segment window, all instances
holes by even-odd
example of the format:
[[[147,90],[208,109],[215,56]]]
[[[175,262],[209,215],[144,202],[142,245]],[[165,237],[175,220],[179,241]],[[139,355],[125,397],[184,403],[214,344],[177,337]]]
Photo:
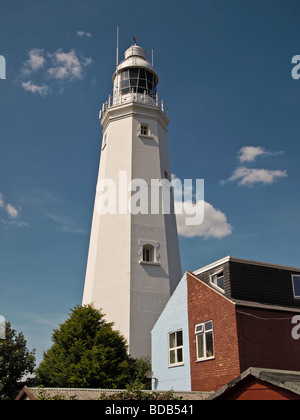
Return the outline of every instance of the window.
[[[293,288],[294,298],[296,299],[300,299],[300,275],[293,275],[292,278]]]
[[[159,266],[160,264],[160,246],[159,242],[155,241],[145,240],[139,240],[138,243],[138,251],[139,263],[142,264],[155,266]]]
[[[222,292],[226,291],[225,290],[224,278],[224,274],[223,270],[212,275],[210,279],[211,284],[215,285],[217,288],[221,289]]]
[[[169,334],[169,366],[175,366],[182,365],[183,363],[183,332],[184,331],[180,330]]]
[[[197,357],[197,361],[208,360],[214,358],[214,351],[213,328],[213,322],[209,321],[201,324],[196,325],[195,329],[196,339]]]
[[[141,130],[140,134],[146,136],[150,135],[149,134],[148,125],[144,124],[141,125]]]
[[[157,87],[158,81],[156,76],[151,72],[142,68],[132,68],[121,71],[121,90],[122,94],[125,94],[133,92],[134,93],[146,94],[154,99],[155,99],[157,91]]]
[[[154,247],[151,245],[144,245],[143,248],[143,262],[154,262]]]

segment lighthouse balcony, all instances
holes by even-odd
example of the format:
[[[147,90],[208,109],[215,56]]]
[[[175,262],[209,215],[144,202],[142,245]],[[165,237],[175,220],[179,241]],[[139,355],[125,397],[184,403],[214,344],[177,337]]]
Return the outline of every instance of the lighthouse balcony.
[[[116,94],[112,97],[110,94],[108,100],[103,105],[99,115],[100,121],[104,116],[107,110],[113,107],[115,107],[133,102],[134,103],[139,103],[151,105],[159,107],[162,112],[168,117],[168,107],[165,107],[163,100],[159,100],[158,93],[153,97],[146,94],[146,91],[142,93],[132,91],[125,94]]]

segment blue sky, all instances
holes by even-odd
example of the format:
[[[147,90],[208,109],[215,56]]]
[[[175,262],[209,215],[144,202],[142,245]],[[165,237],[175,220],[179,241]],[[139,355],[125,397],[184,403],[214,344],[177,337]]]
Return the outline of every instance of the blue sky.
[[[206,219],[203,226],[179,236],[183,270],[194,270],[228,255],[295,266],[299,266],[300,202],[299,190],[300,122],[300,81],[292,78],[292,58],[300,53],[299,0],[154,0],[146,2],[142,0],[1,0],[0,31],[0,54],[6,58],[8,78],[0,81],[0,314],[12,322],[14,328],[24,333],[30,348],[36,347],[38,359],[50,345],[52,329],[65,320],[70,308],[81,303],[101,143],[101,130],[97,113],[112,90],[111,77],[115,68],[116,26],[120,24],[120,59],[131,44],[133,35],[150,56],[152,47],[155,52],[155,68],[160,77],[159,94],[169,108],[170,125],[168,137],[172,171],[178,178],[205,178]]]

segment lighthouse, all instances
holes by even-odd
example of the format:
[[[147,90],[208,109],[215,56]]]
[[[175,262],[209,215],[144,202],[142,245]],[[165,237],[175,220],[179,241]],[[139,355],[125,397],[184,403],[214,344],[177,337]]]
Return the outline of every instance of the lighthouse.
[[[169,120],[163,102],[159,99],[157,89],[159,79],[143,48],[135,44],[125,51],[125,59],[117,67],[113,77],[113,93],[104,104],[99,114],[102,128],[102,139],[100,163],[90,241],[83,299],[83,304],[92,304],[103,311],[108,322],[114,322],[114,328],[119,330],[127,340],[129,354],[133,357],[151,357],[151,331],[179,282],[182,274],[172,188],[167,136]],[[170,201],[164,207],[163,190],[167,190]]]

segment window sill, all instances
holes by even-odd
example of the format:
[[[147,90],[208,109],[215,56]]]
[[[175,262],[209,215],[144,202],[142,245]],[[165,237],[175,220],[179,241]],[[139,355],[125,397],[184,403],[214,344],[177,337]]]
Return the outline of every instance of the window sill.
[[[180,366],[184,366],[184,362],[180,363],[169,365],[168,366],[169,370],[171,368],[175,368]]]
[[[150,135],[137,134],[139,135],[137,136],[143,138],[148,139],[152,139],[153,141],[154,137]]]
[[[139,261],[139,264],[145,265],[160,266],[160,263],[156,262],[149,262],[143,261]]]
[[[197,363],[203,362],[210,361],[215,359],[215,355],[214,357],[205,358],[201,359],[197,359],[196,362]]]

